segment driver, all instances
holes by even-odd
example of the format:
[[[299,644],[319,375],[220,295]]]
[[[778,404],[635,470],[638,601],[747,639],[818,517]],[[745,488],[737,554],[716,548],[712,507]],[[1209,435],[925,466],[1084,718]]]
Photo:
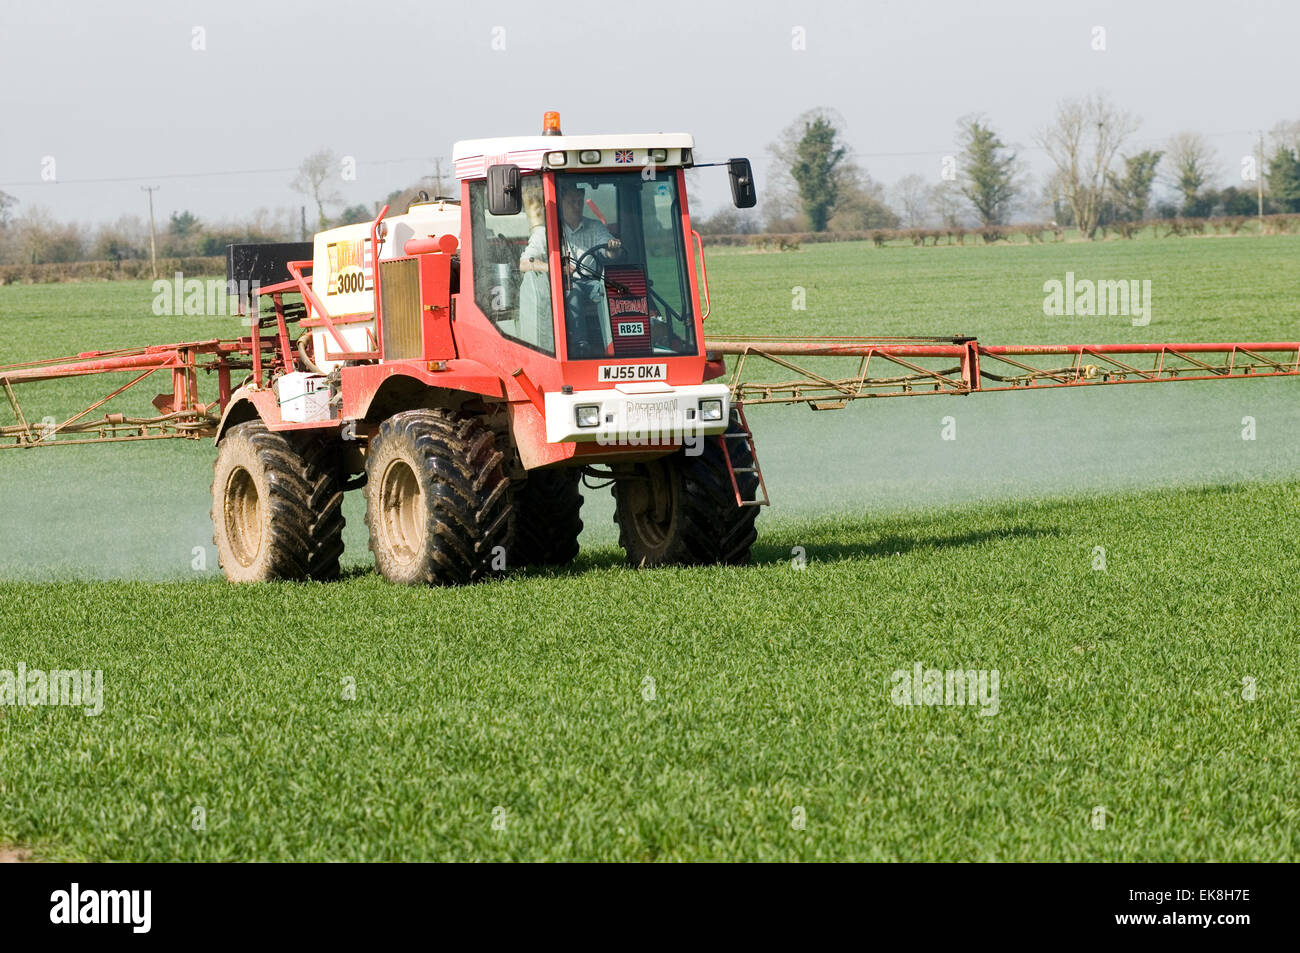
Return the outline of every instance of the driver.
[[[608,341],[608,318],[605,312],[603,283],[590,260],[583,262],[584,256],[613,260],[622,257],[622,244],[602,222],[584,216],[585,199],[583,189],[576,183],[561,176],[557,181],[557,196],[564,261],[566,326],[570,355],[574,357],[594,357],[603,352]],[[546,234],[539,194],[535,195],[531,208],[526,192],[525,203],[533,229],[520,258],[519,268],[524,273],[524,282],[534,285],[532,298],[540,298],[549,294],[544,281],[537,278],[548,271]],[[536,321],[540,325],[548,324],[548,318]],[[530,313],[541,309],[529,308]]]
[[[604,246],[599,253],[608,260],[621,257],[621,242],[598,220],[584,217],[585,202],[582,189],[578,185],[561,180],[557,186],[563,246],[562,253],[566,257],[565,275],[572,275],[583,255],[592,249]],[[544,230],[535,229],[521,255],[520,268],[524,272],[547,272],[546,253],[546,238]],[[540,227],[543,223],[539,201],[535,217],[530,209],[530,224]]]
[[[557,197],[560,215],[562,250],[564,256],[567,285],[565,292],[569,354],[575,357],[594,357],[604,352],[608,330],[608,319],[604,309],[604,284],[592,271],[592,261],[583,262],[584,256],[593,251],[593,256],[609,260],[622,257],[621,242],[597,219],[583,217],[585,201],[583,190],[576,184],[561,177],[557,179]]]
[[[558,199],[562,229],[563,253],[568,259],[567,272],[572,275],[578,262],[588,250],[604,245],[603,256],[612,260],[621,254],[621,243],[612,234],[605,225],[595,219],[583,217],[585,202],[582,189],[577,185],[560,178],[558,182]]]

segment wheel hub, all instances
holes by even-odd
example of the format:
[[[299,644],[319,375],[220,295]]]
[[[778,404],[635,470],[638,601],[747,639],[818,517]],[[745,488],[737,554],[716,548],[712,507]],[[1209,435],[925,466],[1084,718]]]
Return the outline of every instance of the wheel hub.
[[[225,513],[227,535],[230,541],[232,551],[242,565],[250,566],[256,558],[262,543],[261,502],[257,487],[251,473],[243,467],[235,467],[227,480]]]
[[[413,560],[422,549],[424,525],[423,515],[424,509],[423,493],[415,473],[409,464],[402,460],[393,460],[384,472],[381,489],[381,506],[383,530],[395,557],[404,563]]]

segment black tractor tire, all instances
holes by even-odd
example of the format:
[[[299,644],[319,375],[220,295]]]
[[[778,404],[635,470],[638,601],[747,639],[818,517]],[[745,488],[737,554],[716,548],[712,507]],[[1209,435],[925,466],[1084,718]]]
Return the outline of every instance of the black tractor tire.
[[[377,570],[391,582],[410,585],[458,585],[479,581],[505,567],[510,512],[509,483],[502,469],[503,454],[496,449],[494,433],[476,417],[460,417],[444,409],[418,409],[395,414],[382,423],[367,452],[366,519]]]
[[[254,420],[235,425],[221,438],[214,467],[212,521],[219,562],[230,582],[262,582],[275,580],[332,579],[338,576],[343,544],[343,483],[336,443],[319,437],[296,437],[269,431],[263,422]]]
[[[510,569],[532,567],[555,567],[570,564],[579,553],[579,536],[583,528],[580,511],[584,501],[580,489],[581,471],[575,468],[559,470],[535,470],[528,473],[527,478],[512,488],[512,520],[508,560]]]
[[[310,532],[313,542],[308,574],[311,579],[325,581],[336,579],[340,573],[340,560],[344,552],[343,532],[345,524],[343,509],[346,476],[342,469],[342,456],[338,440],[308,438],[301,447],[300,454],[304,464],[303,478],[310,490],[308,505],[313,517],[313,523]]]
[[[685,448],[658,460],[636,465],[630,479],[616,479],[613,490],[616,504],[615,520],[620,530],[619,541],[630,565],[637,568],[672,565],[738,565],[748,563],[756,535],[755,522],[759,506],[738,506],[721,443],[716,435],[703,438],[701,454],[689,455]],[[733,465],[738,469],[753,466],[753,456],[746,440],[728,440]],[[760,483],[756,473],[737,473],[736,481],[745,499],[752,499]],[[734,417],[728,433],[744,432]]]

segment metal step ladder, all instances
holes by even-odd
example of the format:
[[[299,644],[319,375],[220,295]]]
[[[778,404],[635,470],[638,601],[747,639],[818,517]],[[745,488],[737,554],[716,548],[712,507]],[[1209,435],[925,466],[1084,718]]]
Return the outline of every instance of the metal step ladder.
[[[740,431],[730,431],[718,436],[738,506],[761,506],[770,505],[770,500],[766,489],[765,482],[759,463],[752,433],[747,423],[742,406],[738,403],[734,408],[736,421],[740,424]],[[736,467],[733,462],[730,448],[732,441],[744,440],[749,446],[752,465],[745,467]],[[737,475],[751,473],[758,475],[758,482],[753,499],[744,499],[737,479]]]

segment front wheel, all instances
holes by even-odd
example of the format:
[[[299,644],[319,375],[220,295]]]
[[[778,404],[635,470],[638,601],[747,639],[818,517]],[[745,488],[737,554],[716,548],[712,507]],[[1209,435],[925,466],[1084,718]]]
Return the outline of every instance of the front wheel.
[[[745,564],[750,558],[758,506],[738,506],[722,445],[717,437],[705,437],[699,454],[689,455],[685,449],[648,463],[636,465],[614,482],[615,520],[620,530],[620,542],[632,567],[673,565]],[[731,440],[732,465],[742,469],[753,466],[749,448],[743,440]],[[752,498],[758,479],[754,473],[736,474],[744,499]],[[741,432],[736,421],[729,432]]]
[[[494,433],[476,418],[459,418],[444,409],[425,409],[402,412],[383,421],[367,453],[366,518],[377,569],[388,581],[404,584],[453,585],[479,581],[504,564],[510,510],[509,483],[501,468],[503,455],[495,449]]]

